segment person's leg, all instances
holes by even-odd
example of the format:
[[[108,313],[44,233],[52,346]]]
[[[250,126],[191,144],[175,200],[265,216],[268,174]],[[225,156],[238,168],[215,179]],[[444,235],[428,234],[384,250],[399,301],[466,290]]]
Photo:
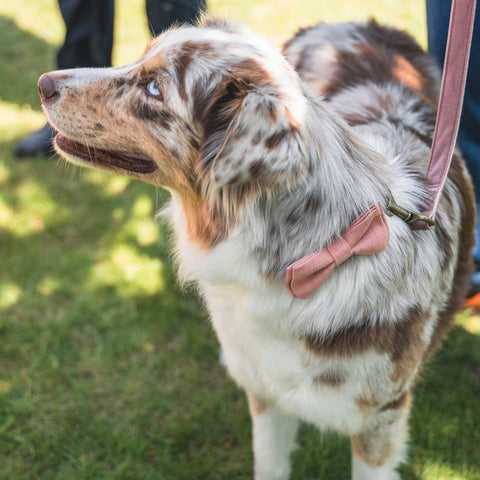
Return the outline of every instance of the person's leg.
[[[111,66],[111,58],[113,43],[114,9],[114,0],[58,0],[59,6],[66,28],[65,40],[57,55],[57,65],[59,69],[82,67],[106,67]]]
[[[183,23],[190,23],[194,22],[199,13],[206,9],[206,0],[146,0],[146,8],[150,31],[153,37],[158,34],[176,22]]]
[[[473,181],[477,202],[477,216],[476,245],[473,252],[474,259],[477,264],[477,271],[472,278],[472,289],[480,292],[480,80],[480,10],[478,7],[476,11],[466,88],[461,120],[458,137],[458,141]],[[442,68],[444,61],[451,6],[451,1],[445,0],[426,0],[427,11],[428,45],[429,50]]]
[[[59,6],[66,28],[66,32],[64,42],[57,54],[57,69],[63,69],[82,67],[93,67],[110,66],[113,40],[114,0],[58,0]],[[49,155],[53,154],[52,142],[55,132],[47,123],[45,126],[19,141],[15,147],[14,153],[17,158],[30,157],[39,154]]]

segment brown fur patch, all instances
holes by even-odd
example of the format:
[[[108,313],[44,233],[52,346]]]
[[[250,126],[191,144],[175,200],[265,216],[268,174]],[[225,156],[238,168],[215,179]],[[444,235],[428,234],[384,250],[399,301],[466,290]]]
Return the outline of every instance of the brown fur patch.
[[[321,200],[318,195],[313,194],[309,194],[305,197],[304,208],[304,213],[307,215],[312,215],[316,213],[321,207]]]
[[[166,130],[170,130],[172,127],[172,123],[174,122],[175,118],[171,113],[166,110],[159,110],[158,113],[157,118],[157,122],[160,126]]]
[[[135,117],[141,120],[149,121],[158,123],[159,125],[168,130],[171,128],[171,123],[174,119],[173,115],[166,110],[162,108],[158,105],[153,105],[147,101],[140,101],[136,100],[135,102],[130,104],[129,108],[129,112]]]
[[[226,129],[239,109],[245,97],[253,87],[269,84],[270,79],[269,75],[258,62],[252,59],[244,59],[231,66],[231,73],[221,82],[214,78],[211,82],[207,82],[207,86],[211,83],[216,84],[216,88],[212,90],[205,87],[205,83],[199,83],[193,87],[192,97],[193,101],[193,118],[198,121],[204,128],[204,141],[214,133]]]
[[[306,337],[306,345],[307,349],[316,354],[326,356],[338,355],[342,357],[346,356],[349,357],[354,355],[376,347],[380,342],[380,345],[384,343],[381,338],[391,335],[391,328],[389,325],[376,328],[366,322],[364,324],[351,326],[343,330],[327,336],[310,336]]]
[[[278,145],[288,138],[289,134],[289,129],[285,128],[277,131],[265,139],[265,146],[267,150],[272,150],[278,147]]]
[[[404,383],[408,381],[416,368],[421,364],[426,346],[423,337],[425,322],[431,315],[427,312],[423,312],[415,308],[410,310],[409,316],[406,322],[401,322],[396,326],[391,350],[391,359],[394,365],[394,370],[391,378],[394,383],[398,381]]]
[[[168,63],[166,59],[165,53],[162,52],[151,56],[151,57],[143,59],[137,72],[137,78],[133,77],[129,79],[130,82],[134,81],[135,82],[146,83],[157,76],[159,73],[164,72],[168,69]],[[153,47],[156,42],[152,42],[151,46]],[[147,47],[147,51],[151,48]]]
[[[357,397],[359,398],[355,398],[355,402],[359,410],[365,418],[370,411],[371,411],[371,409],[375,407],[375,404],[371,398],[369,399],[365,397]]]
[[[194,86],[192,98],[193,98],[193,117],[202,125],[204,133],[201,142],[204,147],[208,141],[217,131],[223,131],[225,134],[228,127],[233,120],[235,114],[238,110],[247,92],[243,89],[241,89],[232,81],[227,80],[216,87],[213,91],[206,90],[202,82]]]
[[[262,139],[262,132],[258,131],[257,131],[253,137],[251,142],[253,146],[255,146],[259,144]]]
[[[423,79],[420,92],[418,91],[424,100],[432,106],[436,106],[438,93],[437,88],[431,77],[431,70],[432,60],[422,49],[413,37],[406,32],[378,24],[375,20],[371,19],[368,23],[365,32],[367,39],[371,42],[387,50],[392,57],[396,54],[400,54],[411,67],[411,71],[417,77]],[[403,74],[407,73],[404,69]],[[392,71],[396,80],[395,73]]]
[[[335,66],[322,81],[321,93],[329,97],[334,95],[343,90],[372,81],[377,84],[388,82],[399,83],[405,87],[414,91],[432,106],[436,106],[436,98],[438,94],[438,87],[432,77],[432,60],[421,48],[415,40],[407,33],[377,24],[374,20],[370,20],[366,25],[357,25],[359,39],[356,44],[346,46],[335,51]],[[295,67],[302,74],[304,69],[306,74],[310,68],[303,62],[312,61],[314,50],[307,48],[296,54]],[[296,40],[311,29],[303,29],[284,46],[284,51],[288,52]]]
[[[409,391],[405,392],[401,395],[395,400],[389,403],[381,408],[381,411],[394,410],[402,408],[408,408],[410,405],[411,401],[411,397]]]
[[[217,55],[215,48],[208,42],[202,42],[186,41],[179,47],[179,51],[174,58],[175,59],[174,66],[178,87],[178,91],[180,96],[184,101],[188,100],[187,90],[186,89],[186,79],[187,73],[195,59],[196,58],[204,58],[202,59],[210,58]]]
[[[328,98],[347,88],[372,81],[376,83],[384,83],[392,80],[390,54],[384,50],[379,50],[375,46],[364,43],[358,43],[354,50],[339,50],[337,54],[338,61],[338,65],[331,77],[330,83],[325,86],[325,94]]]
[[[376,325],[367,321],[359,325],[353,325],[328,336],[312,336],[306,337],[306,348],[314,354],[325,356],[351,357],[370,350],[390,354],[394,367],[394,372],[392,376],[394,380],[407,379],[422,359],[425,346],[422,337],[424,322],[428,315],[414,308],[413,307],[405,318],[395,323],[391,322]]]
[[[426,79],[419,72],[406,58],[398,54],[394,56],[393,61],[392,74],[399,82],[412,90],[417,92],[421,92],[424,87],[426,83]]]
[[[371,445],[368,441],[361,436],[353,436],[351,440],[353,454],[364,462],[373,467],[382,467],[394,453],[392,446],[388,444],[381,445],[382,449],[378,450]]]
[[[332,387],[333,388],[338,387],[345,383],[346,379],[343,375],[333,372],[329,372],[322,374],[318,375],[313,378],[313,382],[315,385]]]
[[[233,65],[232,72],[237,80],[249,88],[266,86],[268,85],[272,85],[272,79],[269,73],[265,69],[262,64],[255,60],[250,58],[246,58]]]
[[[252,180],[254,181],[258,178],[266,177],[265,176],[265,174],[267,170],[265,163],[263,160],[259,159],[259,160],[252,161],[250,165],[249,166],[249,174]]]
[[[227,226],[222,215],[210,210],[205,202],[199,199],[195,199],[187,196],[182,196],[182,201],[183,209],[186,221],[186,231],[189,238],[202,248],[207,249],[212,247],[227,236]]]
[[[274,125],[278,123],[279,117],[277,109],[275,103],[272,99],[267,99],[264,106],[266,117],[268,121]]]
[[[186,88],[186,76],[189,69],[195,58],[196,54],[195,49],[201,46],[192,42],[185,42],[181,47],[180,53],[175,56],[175,61],[174,66],[176,74],[176,79],[178,86],[178,91],[180,96],[182,100],[187,101],[188,99]]]
[[[252,416],[257,416],[261,415],[267,410],[268,406],[268,404],[264,401],[253,396],[249,394],[248,399],[249,409]]]

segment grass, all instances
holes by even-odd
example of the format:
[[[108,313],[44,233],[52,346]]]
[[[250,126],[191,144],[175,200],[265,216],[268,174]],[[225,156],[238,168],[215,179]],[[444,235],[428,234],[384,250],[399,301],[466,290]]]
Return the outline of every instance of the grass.
[[[154,212],[164,201],[167,195],[145,184],[97,172],[77,171],[56,158],[16,161],[11,153],[15,141],[44,122],[35,88],[37,77],[54,66],[54,55],[64,33],[55,0],[11,0],[0,5],[0,281],[0,480],[161,479],[251,479],[250,425],[245,399],[218,363],[218,346],[206,315],[194,293],[177,291],[168,252],[168,232],[153,223]],[[433,359],[416,391],[416,404],[411,420],[412,458],[402,475],[408,480],[480,480],[480,319],[466,312],[461,315],[443,350]],[[423,2],[390,0],[366,2],[341,0],[332,7],[331,2],[211,0],[211,10],[248,23],[279,45],[300,26],[307,25],[318,19],[337,20],[363,19],[371,15],[409,30],[425,45]],[[348,442],[331,435],[320,436],[313,428],[303,427],[299,441],[302,447],[295,455],[293,480],[348,478],[349,468]],[[114,61],[118,64],[136,59],[148,38],[142,2],[117,1],[117,34]]]

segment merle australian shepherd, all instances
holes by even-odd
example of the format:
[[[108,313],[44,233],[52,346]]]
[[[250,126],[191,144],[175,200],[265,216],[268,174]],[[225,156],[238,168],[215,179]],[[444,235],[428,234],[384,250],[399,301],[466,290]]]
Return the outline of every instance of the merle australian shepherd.
[[[409,35],[374,23],[321,24],[299,32],[280,52],[248,29],[206,17],[198,25],[170,29],[151,42],[138,62],[116,68],[56,71],[43,75],[38,82],[45,112],[58,133],[55,143],[58,153],[75,164],[121,173],[168,189],[172,198],[164,213],[175,231],[175,249],[180,279],[196,282],[205,301],[231,377],[246,391],[252,418],[255,480],[287,480],[299,420],[351,437],[353,480],[398,480],[396,468],[405,457],[412,387],[424,363],[439,344],[463,298],[468,281],[475,214],[472,187],[462,158],[455,154],[437,216],[437,226],[427,231],[413,231],[400,217],[383,215],[391,198],[405,209],[422,212],[428,198],[424,180],[434,127],[439,87],[439,70]],[[337,242],[373,206],[385,241],[383,247],[367,254],[342,257],[325,278],[305,291],[301,283],[295,286],[288,270]]]

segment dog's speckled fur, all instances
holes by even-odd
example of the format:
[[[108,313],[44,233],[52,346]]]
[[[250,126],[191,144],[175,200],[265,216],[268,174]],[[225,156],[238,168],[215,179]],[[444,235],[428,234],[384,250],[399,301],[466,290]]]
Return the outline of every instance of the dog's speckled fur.
[[[167,31],[151,43],[139,61],[121,68],[72,70],[48,74],[56,89],[42,100],[47,115],[59,133],[57,151],[75,163],[126,174],[166,188],[173,194],[165,215],[174,226],[180,278],[196,282],[204,297],[231,376],[247,391],[253,423],[256,480],[287,480],[298,419],[351,436],[354,480],[398,479],[395,468],[404,457],[412,386],[425,360],[437,347],[462,300],[468,280],[474,213],[472,188],[462,158],[456,153],[437,217],[438,226],[428,231],[413,231],[397,217],[389,217],[390,241],[385,253],[364,257],[353,257],[336,269],[314,295],[307,300],[293,299],[283,285],[287,265],[319,249],[342,233],[368,205],[386,201],[391,192],[399,205],[420,212],[427,201],[424,180],[434,125],[439,76],[431,60],[407,34],[375,24],[320,25],[299,32],[284,48],[286,58],[253,32],[213,19],[206,19],[197,27],[183,27]]]

